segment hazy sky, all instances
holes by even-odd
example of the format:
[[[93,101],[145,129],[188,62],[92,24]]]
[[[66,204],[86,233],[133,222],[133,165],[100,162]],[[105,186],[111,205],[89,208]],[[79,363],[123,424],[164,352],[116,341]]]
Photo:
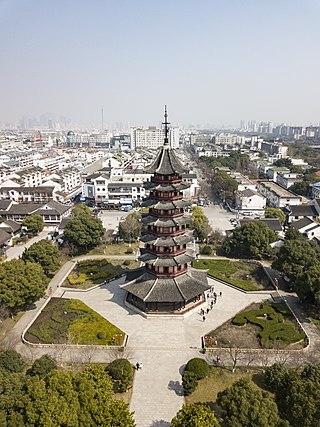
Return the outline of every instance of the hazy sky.
[[[100,123],[102,105],[104,109],[105,123],[123,122],[138,125],[158,124],[162,117],[164,104],[168,105],[170,122],[182,125],[188,123],[238,126],[241,119],[267,120],[292,124],[318,123],[320,119],[319,101],[320,97],[320,0],[89,0],[0,0],[1,103],[0,108],[0,123],[18,121],[21,116],[36,117],[45,112],[55,112],[83,124]]]

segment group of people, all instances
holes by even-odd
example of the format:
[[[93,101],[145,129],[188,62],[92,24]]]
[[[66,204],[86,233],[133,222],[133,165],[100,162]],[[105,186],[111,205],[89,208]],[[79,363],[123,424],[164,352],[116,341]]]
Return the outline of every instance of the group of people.
[[[203,323],[206,319],[206,314],[209,314],[210,310],[212,310],[217,301],[217,294],[214,290],[214,287],[211,287],[210,292],[207,293],[207,300],[210,298],[212,298],[210,304],[205,311],[202,307],[199,314],[203,317],[202,318]],[[222,296],[222,292],[220,291],[219,295],[220,297]]]

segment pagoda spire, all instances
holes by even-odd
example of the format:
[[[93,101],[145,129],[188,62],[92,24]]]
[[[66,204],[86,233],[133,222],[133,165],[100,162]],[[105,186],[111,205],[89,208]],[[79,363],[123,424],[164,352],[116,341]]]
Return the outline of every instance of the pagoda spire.
[[[165,104],[165,110],[164,117],[165,119],[163,123],[162,123],[164,126],[165,135],[164,140],[164,145],[167,146],[169,145],[169,138],[168,140],[169,128],[170,122],[168,122],[167,106]]]

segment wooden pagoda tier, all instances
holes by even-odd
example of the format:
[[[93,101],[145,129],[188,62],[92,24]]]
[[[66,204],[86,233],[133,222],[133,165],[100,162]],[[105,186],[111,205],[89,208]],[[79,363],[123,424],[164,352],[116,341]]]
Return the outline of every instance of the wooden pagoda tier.
[[[190,187],[182,181],[181,174],[187,172],[178,159],[165,137],[165,142],[152,165],[146,171],[154,174],[149,182],[145,183],[145,187],[150,193],[148,199],[143,202],[142,206],[149,208],[149,213],[142,218],[143,230],[141,241],[145,244],[141,251],[139,259],[145,266],[132,278],[128,275],[128,283],[122,286],[127,292],[127,302],[141,310],[148,313],[180,313],[188,310],[204,301],[204,292],[209,289],[206,271],[201,271],[191,268],[191,263],[195,257],[193,251],[187,248],[187,244],[194,240],[190,229],[191,217],[184,212],[190,206],[191,202],[184,199],[182,191]],[[169,124],[165,120],[165,125]]]

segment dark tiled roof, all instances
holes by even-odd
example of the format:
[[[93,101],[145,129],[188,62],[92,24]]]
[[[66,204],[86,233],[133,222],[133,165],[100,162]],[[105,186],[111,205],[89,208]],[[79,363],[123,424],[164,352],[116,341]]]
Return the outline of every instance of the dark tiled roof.
[[[183,166],[178,159],[175,154],[173,149],[171,149],[168,145],[164,145],[160,150],[155,160],[146,170],[147,173],[156,173],[165,175],[180,174],[187,173],[188,169]]]
[[[145,272],[135,281],[122,286],[125,290],[146,302],[187,302],[193,298],[197,297],[210,288],[208,284],[206,271],[201,271],[190,268],[187,273],[184,274],[175,278],[158,278],[151,274]]]
[[[12,204],[12,200],[0,200],[0,211],[8,209],[8,207]]]
[[[13,204],[8,211],[5,212],[5,214],[23,214],[21,215],[31,214],[35,212],[35,211],[43,206],[43,204],[27,203],[21,203],[19,204]]]
[[[160,184],[149,181],[144,183],[144,188],[147,189],[161,191],[165,192],[174,191],[182,191],[190,187],[190,185],[185,183],[171,184]]]
[[[56,201],[53,200],[47,203],[47,204],[50,208],[54,209],[60,213],[61,214],[63,214],[68,211],[72,209],[72,206],[68,205],[65,205]]]
[[[255,195],[258,195],[259,197],[263,197],[262,195],[257,192],[250,189],[246,189],[244,190],[239,192],[240,195],[244,197],[251,197]]]
[[[152,224],[159,227],[173,227],[179,225],[184,225],[189,223],[192,221],[191,217],[186,217],[186,216],[174,218],[157,218],[151,215],[142,218],[141,222],[144,224]]]
[[[289,206],[290,213],[288,214],[291,216],[317,216],[318,214],[316,208],[312,205],[295,205],[293,206]]]
[[[292,222],[290,225],[291,226],[297,230],[299,230],[309,225],[315,223],[312,220],[306,217],[303,218],[297,221]]]
[[[240,226],[244,225],[245,223],[252,222],[262,222],[266,224],[270,229],[274,231],[281,232],[283,229],[279,219],[277,218],[263,218],[258,220],[252,219],[240,219]]]
[[[156,246],[167,246],[169,247],[179,245],[186,244],[194,240],[193,236],[189,235],[184,235],[173,237],[167,236],[169,237],[161,237],[161,238],[154,235],[148,234],[141,237],[140,240],[141,241],[145,243],[151,243]]]
[[[183,208],[191,205],[192,202],[188,200],[183,200],[171,201],[165,202],[167,201],[161,201],[150,199],[148,199],[142,202],[142,207],[152,207],[156,209],[170,210],[178,208]]]
[[[190,254],[187,254],[187,253],[175,256],[169,256],[165,257],[163,256],[159,257],[156,255],[148,252],[144,252],[139,258],[139,260],[147,264],[150,264],[156,266],[176,266],[181,265],[187,263],[189,263],[194,260],[195,257]]]
[[[4,225],[10,230],[12,231],[9,231],[14,233],[20,230],[21,228],[21,224],[13,220],[9,220],[11,219],[5,221],[0,225]]]
[[[0,245],[2,245],[7,242],[7,241],[11,239],[11,234],[8,233],[0,228]]]

